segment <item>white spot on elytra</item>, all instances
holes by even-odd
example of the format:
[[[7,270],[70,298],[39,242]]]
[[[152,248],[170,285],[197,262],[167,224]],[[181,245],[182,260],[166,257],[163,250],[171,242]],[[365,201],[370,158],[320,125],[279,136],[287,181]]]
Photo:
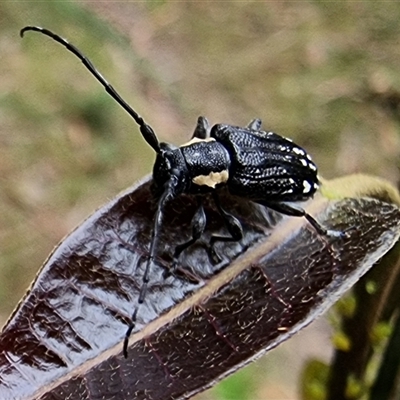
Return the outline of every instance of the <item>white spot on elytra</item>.
[[[301,164],[304,166],[309,166],[309,165],[308,161],[304,159],[300,159]]]
[[[308,165],[311,170],[316,171],[317,169],[317,168],[314,163],[313,164],[312,162]]]
[[[306,194],[310,192],[312,188],[312,187],[308,181],[306,180],[304,180],[303,183],[303,193]]]
[[[300,148],[294,147],[292,151],[296,154],[298,155],[302,155],[302,156],[306,155],[305,151]]]

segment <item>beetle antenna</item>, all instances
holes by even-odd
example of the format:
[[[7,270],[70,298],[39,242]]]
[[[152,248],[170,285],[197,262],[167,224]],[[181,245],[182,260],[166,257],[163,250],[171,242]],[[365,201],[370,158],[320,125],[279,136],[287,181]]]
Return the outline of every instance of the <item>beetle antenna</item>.
[[[137,305],[132,315],[130,323],[124,338],[123,349],[123,354],[126,359],[128,356],[129,338],[136,324],[136,320],[139,307],[143,303],[147,292],[149,280],[149,273],[155,258],[159,235],[159,230],[162,224],[164,213],[165,204],[170,200],[176,196],[176,188],[179,181],[172,178],[166,182],[164,186],[164,191],[159,199],[155,216],[149,252],[149,256],[146,262],[142,280],[143,280],[143,284],[140,289]]]
[[[114,88],[101,74],[87,57],[77,48],[65,39],[50,31],[44,28],[33,26],[27,26],[20,30],[20,36],[23,37],[26,31],[36,31],[48,36],[62,45],[80,59],[83,64],[102,85],[108,94],[122,106],[135,121],[140,128],[140,132],[146,141],[155,151],[158,155],[160,152],[159,142],[155,133],[151,126],[146,123],[143,119],[118,93]]]

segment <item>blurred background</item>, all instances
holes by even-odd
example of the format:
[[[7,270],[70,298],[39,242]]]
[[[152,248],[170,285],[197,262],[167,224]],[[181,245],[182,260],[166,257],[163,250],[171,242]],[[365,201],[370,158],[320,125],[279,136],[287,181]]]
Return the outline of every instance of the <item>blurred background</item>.
[[[265,128],[291,138],[308,150],[325,179],[358,172],[372,173],[398,183],[400,164],[400,2],[372,2],[367,0],[354,2],[303,1],[299,2],[187,2],[165,1],[121,2],[0,2],[0,319],[2,324],[25,292],[41,265],[58,241],[94,210],[151,171],[155,156],[142,139],[132,119],[111,99],[77,59],[58,44],[35,32],[28,32],[22,41],[18,30],[27,25],[43,26],[67,38],[86,54],[120,93],[152,126],[162,140],[179,144],[189,139],[199,115],[206,115],[210,122],[244,125],[254,118],[262,117]],[[315,357],[328,362],[331,353],[330,329],[325,319],[321,319],[262,359],[196,399],[301,399],[301,371],[305,361]]]

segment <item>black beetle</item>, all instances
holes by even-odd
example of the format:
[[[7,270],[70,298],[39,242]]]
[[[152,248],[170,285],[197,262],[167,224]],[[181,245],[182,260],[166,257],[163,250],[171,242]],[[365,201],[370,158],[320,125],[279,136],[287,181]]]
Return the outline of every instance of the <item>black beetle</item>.
[[[154,131],[121,97],[96,69],[89,59],[65,39],[44,28],[32,26],[27,26],[20,31],[21,38],[26,31],[35,31],[43,33],[61,44],[78,57],[85,66],[104,87],[107,92],[130,114],[139,126],[142,136],[157,154],[153,172],[153,191],[158,201],[148,258],[137,304],[143,303],[148,285],[150,267],[156,255],[158,233],[162,224],[163,212],[166,202],[184,193],[196,196],[198,208],[192,219],[192,236],[190,240],[176,246],[173,256],[174,261],[170,271],[172,273],[181,253],[200,238],[206,226],[206,217],[202,202],[203,194],[211,193],[217,208],[224,221],[230,236],[212,235],[209,246],[210,258],[215,262],[220,260],[214,246],[216,242],[227,241],[239,241],[243,236],[243,231],[240,221],[221,206],[217,190],[225,185],[231,194],[245,198],[286,215],[306,218],[320,235],[342,235],[342,232],[328,231],[303,209],[288,203],[307,200],[313,196],[319,186],[317,168],[306,151],[288,139],[274,133],[261,130],[261,119],[255,119],[246,127],[240,127],[223,124],[216,124],[210,130],[207,118],[199,117],[192,139],[187,143],[177,147],[167,143],[160,143]],[[138,307],[136,307],[124,340],[124,354],[127,358],[128,339],[135,325]]]

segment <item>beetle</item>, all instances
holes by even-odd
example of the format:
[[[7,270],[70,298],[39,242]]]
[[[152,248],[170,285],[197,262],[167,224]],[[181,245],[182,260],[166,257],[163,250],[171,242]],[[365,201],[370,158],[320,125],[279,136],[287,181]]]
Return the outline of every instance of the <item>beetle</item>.
[[[217,124],[210,128],[206,117],[199,116],[191,141],[180,146],[159,142],[153,129],[118,93],[105,79],[84,54],[67,40],[44,28],[33,26],[26,26],[20,32],[21,38],[27,30],[39,32],[58,42],[80,59],[83,64],[102,85],[110,96],[120,104],[136,122],[144,139],[156,153],[156,159],[153,169],[152,191],[158,201],[154,219],[149,251],[138,299],[138,304],[133,313],[124,339],[123,352],[127,358],[128,341],[135,324],[139,306],[144,302],[149,280],[149,273],[157,252],[157,241],[162,224],[164,210],[166,203],[184,193],[195,196],[198,206],[191,222],[192,233],[191,238],[175,247],[172,264],[169,273],[173,273],[181,254],[201,237],[205,229],[207,220],[203,205],[204,195],[210,194],[227,228],[229,236],[212,235],[208,247],[210,259],[215,263],[221,260],[215,249],[215,244],[219,242],[237,242],[243,238],[243,229],[239,219],[224,209],[219,200],[219,189],[226,187],[231,194],[262,205],[285,215],[305,218],[320,235],[343,235],[343,233],[325,229],[309,214],[302,208],[292,203],[308,200],[313,197],[319,186],[317,167],[305,150],[290,140],[273,132],[261,130],[261,119],[255,119],[245,127]]]

